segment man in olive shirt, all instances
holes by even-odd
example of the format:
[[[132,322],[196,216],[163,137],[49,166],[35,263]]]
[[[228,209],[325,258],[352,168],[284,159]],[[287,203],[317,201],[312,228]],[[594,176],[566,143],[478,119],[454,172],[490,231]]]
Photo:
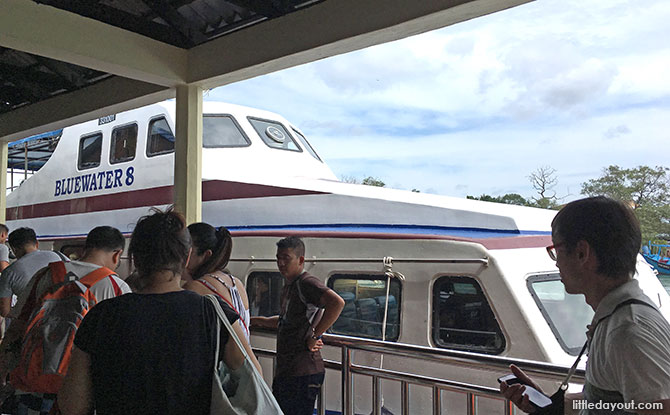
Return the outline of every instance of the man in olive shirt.
[[[278,328],[277,343],[277,367],[273,382],[273,392],[283,412],[292,415],[312,415],[315,401],[324,379],[325,370],[319,350],[323,347],[321,336],[337,319],[344,306],[344,300],[315,277],[304,271],[304,261],[305,245],[299,237],[291,236],[277,242],[277,264],[280,272],[287,282],[281,292],[281,311],[279,316],[251,318],[251,326]],[[308,304],[324,308],[323,316],[317,324],[311,325],[307,316]]]

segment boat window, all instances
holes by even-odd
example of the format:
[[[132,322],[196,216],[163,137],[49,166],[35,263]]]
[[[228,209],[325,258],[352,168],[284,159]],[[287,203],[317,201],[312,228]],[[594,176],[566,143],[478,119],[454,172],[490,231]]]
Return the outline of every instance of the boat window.
[[[586,326],[591,323],[594,313],[592,309],[583,301],[583,296],[566,293],[558,273],[531,276],[526,282],[532,296],[562,348],[568,353],[576,356],[586,340]]]
[[[100,165],[102,144],[102,133],[95,133],[81,138],[79,145],[78,168],[82,170],[98,167]]]
[[[205,115],[203,118],[203,147],[208,148],[237,147],[244,147],[250,145],[250,141],[241,129],[237,123],[231,116],[221,115]]]
[[[63,245],[58,251],[67,257],[71,260],[78,260],[82,258],[84,253],[85,245],[84,241],[79,243],[69,244]]]
[[[279,272],[253,272],[247,277],[246,288],[249,301],[250,311],[250,316],[271,316],[280,314],[280,301],[281,289],[283,288],[285,280]]]
[[[159,155],[173,153],[175,146],[175,138],[165,117],[159,117],[161,118],[156,118],[150,121],[148,132],[147,148],[146,153],[148,157],[151,157]]]
[[[340,315],[329,331],[336,334],[347,335],[377,339],[382,339],[382,331],[384,314],[387,313],[386,334],[386,340],[397,341],[399,337],[401,285],[398,280],[392,279],[387,302],[387,277],[383,274],[333,274],[328,282],[328,286],[344,299],[345,305]]]
[[[438,347],[493,354],[500,354],[505,349],[505,340],[497,320],[479,284],[474,278],[462,276],[445,276],[440,278],[435,282],[433,290],[433,340]]]
[[[292,128],[292,129],[299,140],[302,144],[303,147],[307,149],[308,153],[318,160],[322,161],[311,145],[304,136],[298,131],[294,128]]]
[[[279,122],[254,118],[249,117],[248,119],[265,144],[272,148],[294,151],[302,151],[295,141],[283,125]]]
[[[113,129],[111,137],[110,158],[110,163],[113,164],[129,161],[134,159],[136,150],[138,127],[136,123],[118,127]]]

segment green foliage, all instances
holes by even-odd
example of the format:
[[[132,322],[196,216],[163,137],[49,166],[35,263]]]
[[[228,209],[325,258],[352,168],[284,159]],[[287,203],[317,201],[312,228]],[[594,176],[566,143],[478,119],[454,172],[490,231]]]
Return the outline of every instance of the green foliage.
[[[372,176],[369,176],[361,180],[357,179],[356,177],[352,176],[343,175],[340,180],[345,183],[356,184],[361,184],[371,186],[380,187],[384,187],[387,185],[379,179]]]
[[[385,183],[379,179],[371,176],[368,176],[362,180],[361,184],[370,186],[381,187],[385,187]]]
[[[508,204],[526,206],[532,206],[531,202],[520,195],[515,193],[512,193],[501,196],[496,196],[496,197],[484,194],[478,197],[470,196],[471,195],[466,196],[467,199],[476,200],[486,201],[491,202]]]
[[[599,178],[590,180],[582,184],[582,194],[589,196],[603,195],[622,201],[631,203],[642,229],[643,241],[655,239],[657,235],[670,235],[670,187],[667,167],[658,166],[654,168],[647,166],[640,166],[629,169],[624,169],[616,165],[611,165],[603,170],[603,175]]]

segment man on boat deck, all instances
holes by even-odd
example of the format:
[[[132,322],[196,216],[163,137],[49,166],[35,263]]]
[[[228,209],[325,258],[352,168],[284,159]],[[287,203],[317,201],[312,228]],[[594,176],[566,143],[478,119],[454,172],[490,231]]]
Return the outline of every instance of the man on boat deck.
[[[604,197],[594,197],[571,202],[558,212],[552,223],[552,235],[553,245],[547,248],[550,257],[555,260],[566,291],[571,294],[583,294],[586,301],[596,312],[588,329],[588,356],[585,385],[581,394],[566,395],[566,414],[573,408],[571,400],[586,400],[587,408],[581,410],[580,415],[600,414],[670,414],[670,325],[653,303],[642,291],[633,276],[641,243],[641,234],[638,222],[630,208],[623,203]],[[524,391],[526,387],[520,384],[508,385],[503,382],[500,387],[502,394],[526,412],[533,413],[534,409]],[[536,384],[513,364],[510,370],[524,383],[538,388]],[[638,409],[630,405],[642,403],[660,403],[663,409]],[[607,410],[592,409],[599,403],[610,403]],[[612,403],[621,405],[613,408]]]
[[[278,329],[277,342],[277,367],[273,383],[273,392],[283,412],[288,415],[312,415],[314,408],[315,400],[324,379],[325,370],[319,350],[324,346],[320,336],[337,320],[344,306],[344,300],[315,277],[304,271],[304,261],[305,245],[299,237],[291,236],[277,242],[277,264],[280,272],[287,281],[281,292],[281,312],[280,316],[264,317],[251,317],[252,326]],[[323,315],[318,323],[311,324],[307,316],[308,305],[324,307]]]

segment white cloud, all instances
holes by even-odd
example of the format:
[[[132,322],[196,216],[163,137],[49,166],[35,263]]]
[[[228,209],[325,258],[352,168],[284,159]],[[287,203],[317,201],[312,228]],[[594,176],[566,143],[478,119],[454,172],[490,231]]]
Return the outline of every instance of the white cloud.
[[[558,171],[558,195],[578,196],[581,182],[596,177],[609,163],[625,166],[668,164],[662,148],[667,147],[670,118],[670,26],[670,2],[663,0],[538,0],[532,3],[429,33],[309,64],[213,90],[208,97],[263,108],[280,113],[300,127],[338,176],[375,176],[394,186],[459,196],[516,192],[529,197],[533,192],[526,176],[540,165],[550,165]]]

